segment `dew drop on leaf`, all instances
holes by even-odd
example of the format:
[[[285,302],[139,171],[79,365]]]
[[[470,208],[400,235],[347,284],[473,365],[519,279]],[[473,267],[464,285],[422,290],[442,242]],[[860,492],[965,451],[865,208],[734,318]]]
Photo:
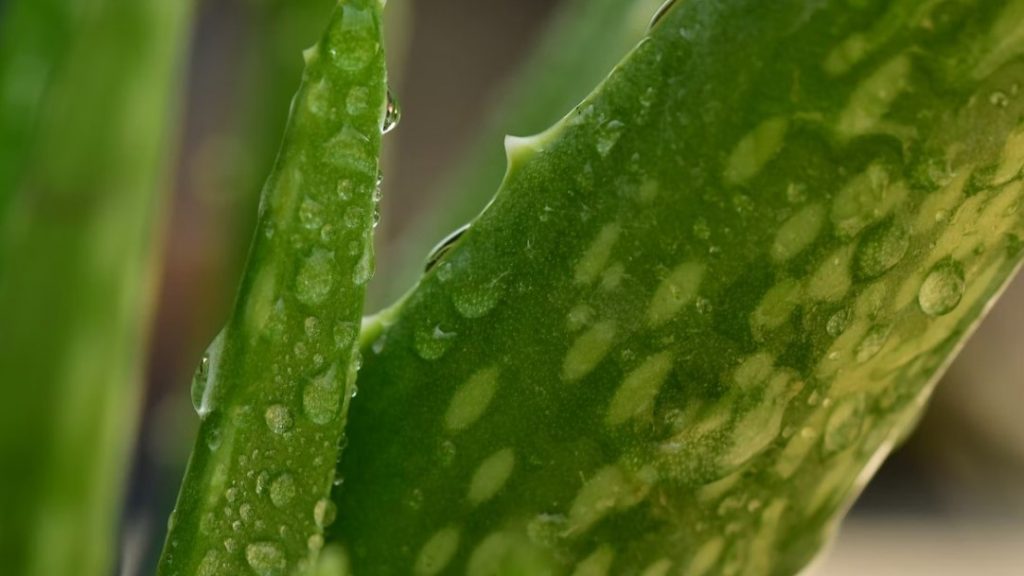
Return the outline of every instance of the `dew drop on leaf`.
[[[463,317],[471,319],[481,318],[493,310],[500,299],[502,294],[502,285],[497,281],[476,283],[456,287],[452,293],[452,299],[456,309]]]
[[[214,410],[212,394],[216,383],[216,369],[224,339],[223,329],[214,339],[204,353],[202,358],[195,371],[191,385],[190,393],[194,408],[202,419]]]
[[[311,380],[303,390],[303,409],[306,416],[316,424],[327,424],[334,419],[340,406],[341,394],[341,386],[337,380],[334,367],[326,373]]]
[[[875,226],[864,233],[864,237],[859,245],[855,256],[857,271],[861,277],[869,279],[878,277],[893,268],[903,259],[909,247],[910,240],[909,233],[903,225],[891,219]]]
[[[436,325],[431,327],[425,327],[416,331],[414,338],[414,346],[418,355],[425,360],[435,360],[441,358],[447,351],[456,335],[454,332],[446,332]]]
[[[300,268],[296,283],[296,296],[300,302],[308,306],[318,305],[325,301],[330,293],[334,283],[333,258],[330,252],[322,250],[316,250],[313,254],[306,258]]]
[[[217,576],[223,573],[224,568],[221,553],[217,550],[211,548],[204,556],[196,572],[197,576]]]
[[[829,319],[826,326],[826,330],[829,335],[833,337],[837,337],[843,333],[848,327],[851,317],[849,310],[844,309],[833,314]]]
[[[202,402],[207,386],[209,374],[209,355],[205,352],[202,358],[194,373],[191,388],[191,396],[193,405],[196,411],[201,413]]]
[[[401,118],[401,111],[399,103],[389,88],[387,92],[387,100],[385,116],[382,128],[382,134],[386,134],[392,131],[398,124]]]
[[[287,565],[287,561],[284,553],[280,547],[275,543],[271,542],[254,542],[247,546],[245,552],[246,561],[256,574],[260,576],[278,576],[284,574]]]
[[[266,424],[271,431],[277,434],[282,434],[290,430],[293,424],[293,418],[288,408],[280,404],[274,404],[267,408],[264,415]]]
[[[880,324],[872,327],[867,333],[857,347],[855,353],[857,362],[861,363],[866,362],[878,354],[885,345],[888,340],[892,330],[892,326],[888,324]]]
[[[375,258],[372,243],[368,242],[366,247],[363,252],[353,271],[353,282],[360,286],[365,284],[373,277],[375,270]]]
[[[596,147],[599,154],[603,157],[607,156],[618,141],[622,133],[625,126],[623,122],[616,120],[612,120],[601,126],[600,130],[597,136],[597,142]]]
[[[960,302],[964,292],[965,286],[964,272],[958,262],[947,260],[936,265],[929,273],[921,285],[918,295],[918,302],[922,311],[930,316],[942,316],[954,310]]]
[[[275,506],[280,507],[286,506],[294,497],[296,493],[296,488],[294,478],[289,474],[286,473],[281,475],[272,482],[269,492],[271,501]]]
[[[323,528],[331,525],[334,521],[336,517],[337,509],[333,501],[327,498],[318,500],[314,507],[314,519],[317,526]]]

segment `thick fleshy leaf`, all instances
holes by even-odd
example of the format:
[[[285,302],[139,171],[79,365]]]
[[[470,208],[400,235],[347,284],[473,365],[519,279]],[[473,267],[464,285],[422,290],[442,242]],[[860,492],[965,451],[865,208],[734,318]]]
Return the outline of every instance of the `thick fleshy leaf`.
[[[333,539],[347,547],[355,574],[793,574],[816,554],[853,496],[919,415],[937,377],[1021,261],[1024,71],[1023,1],[825,1],[691,0],[677,3],[595,93],[552,129],[534,138],[509,141],[509,169],[497,199],[400,304],[365,325],[366,359],[350,418]]]
[[[373,272],[372,231],[376,217],[379,154],[387,91],[380,33],[381,3],[376,0],[346,0],[335,9],[322,40],[305,52],[306,67],[279,156],[264,191],[258,225],[234,313],[199,365],[191,393],[203,422],[180,493],[160,565],[160,574],[288,574],[301,572],[320,549],[323,527],[333,519],[334,507],[328,498],[359,357],[356,343],[366,284]]]
[[[383,293],[390,298],[399,297],[422,272],[422,264],[426,251],[447,234],[474,218],[489,202],[505,171],[505,160],[500,139],[507,133],[532,133],[545,129],[588,94],[644,35],[655,11],[664,0],[571,0],[560,7],[510,87],[510,93],[498,103],[488,122],[450,175],[443,179],[438,192],[439,198],[429,210],[421,212],[398,241],[393,257],[382,262]]]

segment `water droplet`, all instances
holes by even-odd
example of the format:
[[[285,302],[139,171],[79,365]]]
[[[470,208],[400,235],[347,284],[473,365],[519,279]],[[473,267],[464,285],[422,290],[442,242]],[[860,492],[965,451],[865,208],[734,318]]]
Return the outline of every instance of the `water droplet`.
[[[822,441],[822,448],[826,456],[833,454],[850,446],[856,441],[861,432],[865,409],[864,395],[858,394],[845,398],[838,402],[830,414],[826,426]]]
[[[617,120],[611,120],[601,126],[599,134],[597,136],[597,142],[596,147],[598,152],[602,157],[606,157],[621,137],[625,124]]]
[[[481,318],[492,311],[501,298],[503,291],[503,285],[496,279],[490,282],[471,283],[455,288],[452,292],[452,299],[456,309],[463,317],[471,319]]]
[[[373,16],[370,10],[362,9],[346,2],[343,9],[342,29],[337,35],[329,50],[331,56],[342,70],[352,73],[362,70],[372,59],[379,47],[372,37],[376,29]]]
[[[324,539],[322,535],[318,534],[314,534],[309,537],[307,541],[307,545],[309,550],[315,552],[319,551],[324,545]]]
[[[278,576],[284,573],[287,566],[287,561],[284,553],[278,545],[272,542],[255,542],[248,545],[245,552],[246,561],[253,570],[260,576]]]
[[[197,572],[197,576],[218,576],[224,573],[224,567],[220,551],[211,549],[204,555],[203,559],[198,567]]]
[[[207,446],[212,452],[219,448],[221,440],[221,435],[219,422],[212,422],[204,432],[205,442]]]
[[[908,231],[902,224],[893,219],[889,219],[871,228],[865,232],[855,255],[857,271],[862,278],[874,278],[880,276],[894,267],[902,260],[909,248],[910,238]]]
[[[341,348],[346,348],[351,345],[357,332],[357,327],[355,323],[349,322],[343,322],[335,325],[334,332],[334,339],[336,347]]]
[[[965,288],[965,282],[963,269],[958,262],[951,260],[946,260],[933,267],[919,289],[918,302],[922,311],[930,316],[942,316],[952,311],[960,304]]]
[[[995,91],[990,94],[989,100],[990,104],[997,107],[1004,108],[1009,105],[1010,99],[1004,92],[1000,91]]]
[[[829,319],[826,326],[827,333],[834,338],[842,334],[848,327],[852,315],[848,309],[844,309],[833,314]]]
[[[401,118],[401,112],[399,103],[390,88],[387,91],[387,98],[386,111],[382,129],[382,134],[386,134],[392,131],[398,124]]]
[[[373,227],[375,228],[379,225],[381,218],[381,208],[380,203],[382,198],[383,182],[383,171],[378,171],[378,174],[372,199],[373,201]]]
[[[209,371],[209,354],[205,352],[202,358],[194,373],[191,389],[191,395],[194,408],[199,412],[202,405],[202,399],[207,387]]]
[[[337,510],[336,506],[332,500],[328,499],[319,499],[314,507],[314,519],[317,526],[323,528],[329,526],[335,521]]]
[[[458,241],[470,227],[470,224],[466,224],[451,233],[435,246],[430,252],[425,262],[425,266],[424,273],[428,272],[435,267],[441,259]]]
[[[191,386],[191,397],[194,408],[202,419],[214,409],[212,394],[215,388],[216,369],[224,339],[224,329],[214,339],[206,350],[194,374]]]
[[[414,346],[419,356],[426,360],[436,360],[443,356],[454,340],[456,333],[452,332],[446,332],[436,325],[432,327],[426,327],[416,331],[414,338]]]
[[[867,333],[857,347],[855,354],[856,360],[861,363],[866,362],[878,354],[885,345],[888,340],[892,330],[892,325],[884,324],[880,324],[872,327]]]
[[[243,503],[239,508],[239,515],[241,519],[245,522],[251,522],[254,518],[252,507],[249,503]]]
[[[368,105],[369,93],[367,88],[363,86],[357,86],[350,90],[346,98],[346,110],[350,116],[360,116],[365,112]]]
[[[288,408],[280,404],[275,404],[268,407],[265,412],[265,420],[267,425],[270,430],[277,434],[282,434],[290,430],[293,424],[293,419]]]
[[[300,302],[308,306],[315,306],[324,302],[334,286],[334,258],[330,252],[322,250],[315,250],[301,265],[296,282],[296,296]]]
[[[324,425],[332,421],[336,416],[340,406],[341,394],[341,387],[336,377],[335,370],[332,366],[326,373],[311,380],[303,390],[303,407],[305,415],[316,424]]]
[[[256,480],[256,494],[262,495],[266,491],[270,481],[269,473],[265,470],[259,473]]]
[[[303,201],[300,207],[299,214],[301,225],[308,230],[317,230],[321,228],[323,224],[323,210],[321,205],[313,199],[307,197]]]
[[[290,474],[285,473],[276,478],[271,484],[269,492],[272,503],[278,507],[284,507],[293,499],[296,493],[296,487],[294,479]]]
[[[365,284],[371,279],[375,272],[375,257],[372,242],[368,242],[362,254],[353,271],[353,282],[360,286]]]
[[[228,502],[233,502],[237,499],[238,495],[238,489],[235,487],[233,487],[228,489],[225,493],[225,497]]]

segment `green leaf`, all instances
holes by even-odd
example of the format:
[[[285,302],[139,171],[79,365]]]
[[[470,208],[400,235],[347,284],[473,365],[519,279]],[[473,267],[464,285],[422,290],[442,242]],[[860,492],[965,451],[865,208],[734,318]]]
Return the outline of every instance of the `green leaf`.
[[[874,469],[917,419],[939,374],[1022,261],[1024,133],[1022,1],[861,2],[694,0],[677,3],[597,91],[547,133],[509,142],[509,170],[495,201],[400,304],[369,322],[363,335],[367,359],[351,409],[336,523],[327,540],[345,545],[355,574],[792,574],[810,562]]]
[[[373,272],[372,230],[376,220],[379,151],[387,90],[380,34],[381,4],[378,0],[349,0],[336,7],[322,40],[304,53],[307,64],[278,159],[265,188],[255,237],[233,315],[198,367],[192,392],[202,423],[175,510],[159,568],[159,574],[290,574],[304,571],[322,546],[322,529],[334,519],[334,504],[328,499],[359,358],[357,339],[366,283]]]
[[[0,404],[0,465],[5,471],[0,482],[0,549],[5,573],[33,576],[60,574],[105,575],[114,570],[119,507],[135,431],[157,259],[156,232],[174,146],[180,81],[192,8],[190,2],[108,0],[90,3],[87,11],[77,1],[25,0],[6,3],[0,40],[0,327],[0,354],[5,399]]]
[[[500,139],[507,133],[533,133],[545,129],[581,100],[643,36],[654,12],[664,0],[572,0],[560,8],[510,88],[510,93],[499,102],[490,119],[453,172],[441,181],[439,200],[432,209],[421,213],[399,240],[394,257],[384,262],[385,295],[395,297],[404,292],[421,272],[426,248],[475,217],[491,199],[505,172],[506,165]]]

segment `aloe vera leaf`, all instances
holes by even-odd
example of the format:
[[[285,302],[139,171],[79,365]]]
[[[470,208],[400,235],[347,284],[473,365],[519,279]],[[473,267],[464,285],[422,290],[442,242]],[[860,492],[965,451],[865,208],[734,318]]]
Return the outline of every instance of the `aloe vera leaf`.
[[[0,461],[5,472],[0,480],[0,549],[5,573],[33,576],[60,574],[102,575],[113,571],[117,523],[129,453],[133,444],[155,275],[159,214],[171,164],[181,71],[192,9],[190,2],[93,1],[86,11],[75,2],[10,2],[5,13],[0,91],[3,95],[0,172],[0,361],[5,398],[0,407]]]
[[[561,6],[510,87],[512,91],[498,103],[489,120],[452,173],[441,179],[438,189],[438,200],[418,217],[396,242],[393,257],[382,260],[382,296],[394,297],[402,293],[421,274],[426,250],[444,236],[470,220],[482,210],[501,181],[506,167],[501,138],[508,133],[534,133],[545,129],[581,100],[643,36],[654,12],[664,0],[573,0]]]
[[[23,1],[10,2],[0,7],[0,98],[3,104],[0,108],[0,215],[4,214],[13,196],[27,154],[43,96],[53,68],[67,48],[68,31],[73,28],[73,16],[69,2],[62,0],[39,0],[35,2]]]
[[[289,574],[303,572],[320,547],[323,527],[333,518],[334,506],[328,499],[359,355],[356,344],[365,286],[373,272],[372,231],[375,218],[381,129],[386,107],[386,79],[380,35],[381,4],[376,0],[349,0],[336,7],[322,40],[304,53],[307,63],[278,158],[264,190],[256,233],[233,314],[199,366],[191,393],[202,423],[172,518],[159,569],[159,574]]]
[[[401,303],[365,324],[365,365],[349,418],[349,444],[340,465],[339,518],[327,540],[346,545],[355,574],[793,574],[814,558],[854,496],[919,415],[937,378],[1022,260],[1022,197],[1024,44],[1019,31],[1024,1],[862,2],[691,0],[677,3],[597,91],[548,132],[509,143],[509,171],[494,202]],[[847,55],[842,71],[828,65],[838,49]],[[874,34],[883,23],[895,32]]]
[[[288,117],[289,104],[301,79],[304,64],[299,52],[316,41],[337,1],[327,0],[247,0],[244,4],[245,36],[240,42],[234,94],[226,96],[233,102],[225,127],[209,136],[213,144],[205,147],[221,162],[217,167],[216,177],[206,181],[212,195],[229,198],[228,208],[237,212],[224,220],[233,228],[226,233],[230,253],[225,277],[235,278],[242,272],[256,218],[256,211],[249,208],[257,204],[262,181],[266,176],[266,167],[273,164]],[[222,286],[224,293],[233,290],[235,286]],[[233,162],[222,162],[229,157]]]

